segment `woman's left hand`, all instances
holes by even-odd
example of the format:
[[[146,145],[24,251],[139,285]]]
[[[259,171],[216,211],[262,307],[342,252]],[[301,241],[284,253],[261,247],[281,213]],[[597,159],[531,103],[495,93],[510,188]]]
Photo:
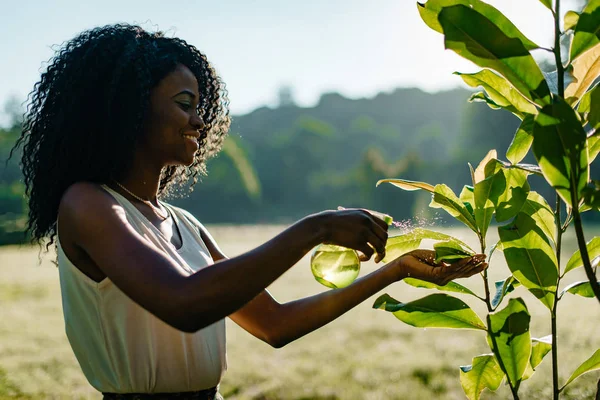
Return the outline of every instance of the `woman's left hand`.
[[[435,252],[431,250],[426,250],[418,249],[405,254],[396,259],[388,264],[389,267],[394,269],[399,280],[409,277],[427,281],[442,286],[455,279],[468,277],[481,272],[487,268],[488,264],[484,262],[486,257],[486,254],[477,254],[452,263],[442,262],[435,263]]]

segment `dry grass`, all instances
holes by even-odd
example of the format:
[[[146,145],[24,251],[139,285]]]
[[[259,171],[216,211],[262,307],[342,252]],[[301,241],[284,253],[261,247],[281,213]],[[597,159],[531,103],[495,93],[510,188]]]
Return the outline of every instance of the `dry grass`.
[[[405,325],[388,313],[371,309],[372,298],[327,326],[279,350],[270,348],[228,321],[228,351],[229,369],[220,388],[227,399],[464,399],[458,378],[458,365],[470,364],[472,356],[489,352],[482,332],[418,329]],[[51,263],[54,255],[47,255],[39,266],[37,248],[9,246],[0,250],[0,398],[101,398],[85,380],[70,349],[64,331],[57,270]],[[559,343],[560,381],[564,382],[575,368],[600,346],[594,327],[599,322],[600,308],[595,300],[566,295],[559,308]],[[227,255],[233,256],[256,246],[278,233],[283,227],[215,227],[209,228]],[[271,292],[279,301],[288,301],[326,290],[312,279],[306,258],[272,285]],[[520,393],[522,399],[551,399],[550,355],[548,356],[531,379],[523,383]],[[514,295],[524,297],[532,315],[532,336],[540,337],[551,333],[548,311],[521,287]],[[562,398],[575,399],[593,398],[598,374],[590,373],[574,382]],[[393,296],[404,301],[421,297],[428,292],[399,283],[385,290]],[[503,279],[508,273],[500,254],[495,256],[490,273],[492,279]],[[484,392],[483,399],[510,399],[510,393],[504,384],[496,393]],[[460,283],[482,292],[481,278],[476,277]],[[570,281],[585,279],[583,271],[575,271],[566,278]],[[471,236],[466,230],[452,230],[453,235],[467,239]],[[574,238],[566,237],[566,254],[574,249]],[[481,316],[485,308],[469,299]],[[373,270],[375,265],[365,264],[362,274]]]

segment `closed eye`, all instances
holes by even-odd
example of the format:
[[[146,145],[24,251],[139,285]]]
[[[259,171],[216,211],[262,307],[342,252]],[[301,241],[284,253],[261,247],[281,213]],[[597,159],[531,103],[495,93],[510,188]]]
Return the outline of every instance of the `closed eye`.
[[[192,105],[191,103],[181,102],[177,102],[181,109],[187,112],[188,111],[191,109]]]

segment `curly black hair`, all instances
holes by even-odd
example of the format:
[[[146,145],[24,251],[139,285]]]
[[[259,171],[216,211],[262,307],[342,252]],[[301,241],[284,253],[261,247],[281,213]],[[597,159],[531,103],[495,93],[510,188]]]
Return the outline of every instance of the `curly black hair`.
[[[22,133],[11,152],[23,145],[21,164],[29,205],[27,232],[31,235],[32,241],[41,245],[44,238],[51,237],[46,249],[54,242],[59,203],[64,192],[72,184],[79,181],[106,183],[119,179],[130,166],[136,142],[143,134],[142,127],[149,110],[150,91],[179,64],[185,65],[195,76],[199,85],[200,101],[197,111],[205,123],[204,133],[192,166],[167,166],[162,170],[159,188],[159,197],[173,194],[187,183],[191,192],[200,175],[206,173],[206,161],[220,150],[230,125],[227,93],[223,82],[205,56],[195,47],[180,39],[167,37],[161,32],[149,32],[136,25],[116,24],[96,28],[83,32],[60,47],[29,95]]]

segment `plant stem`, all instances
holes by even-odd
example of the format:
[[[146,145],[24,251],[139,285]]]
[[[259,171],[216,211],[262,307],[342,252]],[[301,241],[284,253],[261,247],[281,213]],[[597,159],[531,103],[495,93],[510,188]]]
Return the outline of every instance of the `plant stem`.
[[[485,297],[485,301],[488,311],[488,313],[492,312],[493,310],[491,303],[491,299],[487,270],[488,269],[484,270],[482,276],[484,283]],[[481,236],[479,236],[480,246],[481,250],[481,254],[485,254],[486,246],[485,242],[485,238]]]
[[[491,299],[489,285],[488,280],[487,269],[483,271],[483,275],[485,294],[485,301],[489,313],[493,312],[493,309],[491,303]]]
[[[560,395],[560,390],[558,380],[558,359],[557,326],[556,322],[558,299],[558,293],[561,275],[560,270],[560,262],[563,230],[561,218],[561,199],[557,192],[556,197],[555,222],[556,226],[556,238],[557,280],[553,306],[551,312],[551,323],[552,345],[551,349],[552,355],[553,400],[558,400]],[[564,70],[562,62],[560,40],[560,0],[555,0],[555,6],[553,15],[554,19],[554,31],[555,37],[554,52],[557,71],[558,89],[558,93],[561,98],[564,98]]]
[[[558,95],[564,99],[564,68],[562,62],[560,40],[560,0],[555,0],[554,21],[555,39],[554,48],[554,52],[557,71],[558,85]]]
[[[560,389],[558,381],[558,354],[557,325],[556,321],[557,315],[558,297],[558,293],[561,277],[560,270],[561,272],[560,263],[561,258],[562,236],[563,232],[561,218],[561,200],[559,195],[557,193],[556,198],[555,220],[556,226],[556,253],[558,277],[556,286],[556,290],[554,298],[554,303],[551,312],[551,322],[552,344],[551,350],[552,354],[552,370],[553,392],[553,399],[558,400],[560,395]]]
[[[600,285],[599,285],[595,274],[591,264],[584,235],[581,218],[577,205],[577,203],[574,203],[573,211],[574,223],[580,253],[584,268],[591,287],[596,297],[600,301]],[[572,201],[577,200],[574,192],[572,194]],[[572,191],[577,189],[572,188]]]
[[[576,166],[571,166],[571,176],[570,178],[572,211],[578,245],[585,272],[595,296],[600,303],[600,286],[591,265],[583,230],[581,218],[578,207],[579,203],[579,197],[577,191],[578,184],[575,180],[575,170]],[[560,36],[560,27],[559,23],[560,13],[560,0],[556,0],[554,13],[555,25],[555,47],[554,51],[557,69],[558,79],[558,93],[561,98],[564,98],[564,70],[561,59]]]
[[[560,389],[558,381],[558,365],[557,342],[557,335],[556,312],[556,308],[558,299],[558,295],[555,296],[553,311],[552,309],[551,314],[551,318],[552,340],[552,370],[553,392],[553,399],[558,400],[560,395]]]

